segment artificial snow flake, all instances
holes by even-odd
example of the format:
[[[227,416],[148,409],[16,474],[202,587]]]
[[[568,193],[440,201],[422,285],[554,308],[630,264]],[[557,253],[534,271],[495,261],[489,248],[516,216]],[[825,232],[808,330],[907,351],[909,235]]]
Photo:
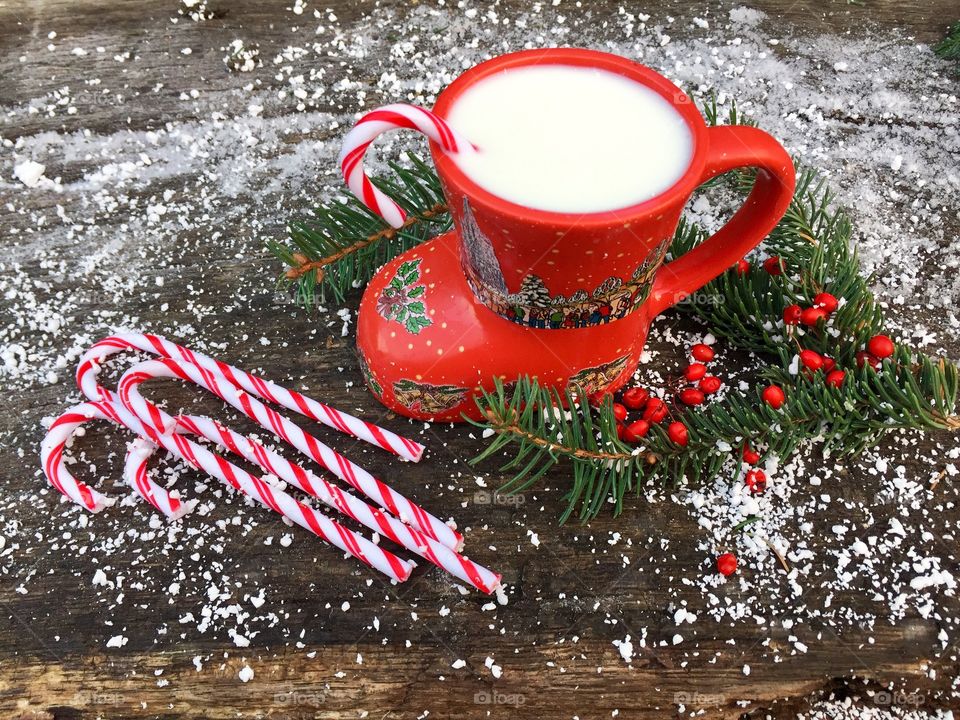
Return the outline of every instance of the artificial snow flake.
[[[33,188],[38,186],[45,170],[45,165],[28,159],[17,164],[14,168],[14,176],[28,187]]]

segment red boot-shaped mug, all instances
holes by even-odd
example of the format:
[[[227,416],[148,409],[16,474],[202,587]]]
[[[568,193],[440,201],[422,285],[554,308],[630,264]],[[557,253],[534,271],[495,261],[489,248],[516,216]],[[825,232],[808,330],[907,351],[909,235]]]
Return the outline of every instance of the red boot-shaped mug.
[[[346,137],[340,162],[349,187],[369,207],[396,228],[407,222],[403,210],[371,183],[363,168],[363,154],[379,133],[402,127],[425,133],[454,223],[454,230],[407,251],[384,266],[365,289],[358,320],[358,347],[367,384],[380,401],[391,410],[416,419],[454,421],[479,414],[474,399],[478,389],[527,374],[557,388],[575,384],[592,393],[618,389],[636,369],[652,319],[726,270],[757,245],[784,215],[796,185],[791,158],[776,140],[756,128],[740,126],[707,127],[692,101],[666,78],[635,62],[602,52],[567,48],[523,51],[494,58],[467,71],[439,94],[433,111],[409,105],[389,105],[363,115]],[[718,232],[682,257],[663,263],[685,203],[700,183],[741,166],[757,168],[755,184],[745,203]]]

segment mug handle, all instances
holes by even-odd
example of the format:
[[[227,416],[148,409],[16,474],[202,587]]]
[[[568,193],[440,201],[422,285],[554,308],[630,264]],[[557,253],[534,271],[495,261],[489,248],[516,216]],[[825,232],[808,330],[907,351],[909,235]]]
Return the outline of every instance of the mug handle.
[[[439,145],[446,153],[456,153],[468,148],[473,149],[473,145],[436,114],[418,106],[399,103],[384,106],[364,114],[344,138],[338,162],[348,187],[371,211],[380,216],[394,228],[402,227],[407,215],[399,205],[372,183],[363,166],[363,157],[370,144],[383,132],[401,128],[417,130]]]
[[[732,266],[760,243],[782,218],[792,199],[795,187],[795,174],[792,159],[784,148],[769,134],[751,126],[717,126],[708,128],[709,150],[700,184],[735,168],[754,167],[759,169],[754,185],[744,204],[720,230],[683,256],[662,266],[656,276],[650,296],[650,318],[654,317],[691,294]]]

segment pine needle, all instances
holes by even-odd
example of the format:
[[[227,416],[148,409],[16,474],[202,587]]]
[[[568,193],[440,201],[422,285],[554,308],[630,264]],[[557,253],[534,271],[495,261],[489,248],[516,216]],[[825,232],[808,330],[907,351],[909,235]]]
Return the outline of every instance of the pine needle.
[[[934,48],[934,52],[943,59],[957,61],[956,68],[957,72],[960,72],[960,21],[956,21],[949,30],[945,38]]]

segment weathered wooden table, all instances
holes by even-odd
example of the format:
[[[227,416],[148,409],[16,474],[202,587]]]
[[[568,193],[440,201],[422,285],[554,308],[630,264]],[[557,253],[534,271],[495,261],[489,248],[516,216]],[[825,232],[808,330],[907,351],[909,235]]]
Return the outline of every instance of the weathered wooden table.
[[[357,110],[356,93],[340,81],[371,83],[403,59],[382,49],[397,46],[408,13],[431,17],[419,4],[333,1],[319,4],[211,0],[211,19],[178,18],[174,5],[129,0],[0,2],[0,101],[4,108],[0,224],[3,229],[4,312],[11,311],[4,347],[17,339],[33,356],[7,392],[1,421],[0,709],[5,717],[500,717],[663,717],[683,708],[712,716],[790,717],[825,693],[864,695],[892,683],[896,693],[873,701],[930,709],[953,706],[958,653],[937,638],[944,627],[953,643],[959,602],[953,592],[934,592],[937,611],[888,620],[887,602],[856,582],[839,593],[819,584],[828,562],[804,580],[801,599],[773,560],[741,573],[768,577],[761,585],[731,582],[710,592],[750,609],[755,618],[711,620],[700,579],[710,571],[696,517],[681,503],[631,498],[622,517],[558,528],[563,470],[518,502],[496,503],[485,492],[503,479],[492,464],[475,471],[465,463],[481,446],[467,427],[425,427],[387,416],[363,388],[351,336],[334,312],[308,315],[271,286],[279,268],[263,249],[264,238],[282,237],[284,219],[316,198],[304,177],[323,170],[311,153],[341,134],[322,114]],[[430,449],[423,463],[404,466],[322,428],[315,431],[443,516],[453,516],[466,528],[469,554],[504,573],[509,604],[457,590],[438,570],[421,566],[407,584],[394,587],[272,515],[200,484],[202,476],[185,470],[177,486],[211,504],[171,529],[131,500],[90,518],[46,488],[36,462],[42,421],[78,398],[69,379],[76,350],[113,326],[144,327],[199,346],[422,440]],[[780,33],[838,38],[867,28],[877,44],[936,41],[957,10],[955,2],[770,2],[757,3]],[[852,467],[830,491],[839,498],[806,542],[828,557],[829,527],[851,514],[863,525],[886,522],[896,508],[870,508],[877,490],[872,475]],[[93,426],[74,451],[78,476],[119,478],[125,435],[102,426]],[[707,17],[720,36],[732,4],[681,2],[647,8],[649,26],[680,17],[668,30],[676,42],[699,31],[690,18]],[[957,492],[944,481],[937,500],[936,549],[945,569],[956,571]],[[601,39],[618,16],[616,3],[564,3],[537,13],[565,13],[565,27],[586,28]],[[911,436],[888,451],[909,477],[927,477],[927,452],[954,439]],[[226,70],[223,48],[236,37],[259,45],[263,67],[249,74]],[[34,155],[60,183],[27,190],[11,177],[16,158]],[[165,383],[169,407],[224,415],[219,405],[176,384]],[[469,46],[476,17],[438,6],[457,42]],[[268,172],[230,160],[258,142],[266,143]],[[295,111],[295,75],[322,67],[324,79],[304,82],[306,111]],[[630,634],[636,647],[632,665],[624,662],[613,642]],[[664,363],[678,362],[676,347],[660,338],[654,346]],[[531,9],[511,0],[494,11],[514,20]],[[685,603],[700,616],[678,629],[673,612]],[[422,31],[409,38],[414,48],[440,41]],[[218,124],[231,130],[238,146],[217,141]],[[245,109],[287,88],[284,102]],[[941,334],[946,353],[960,357],[960,343]],[[478,33],[494,52],[501,40]],[[244,667],[255,672],[248,683],[237,678]],[[783,617],[804,616],[792,630]],[[577,31],[558,40],[577,45]]]

